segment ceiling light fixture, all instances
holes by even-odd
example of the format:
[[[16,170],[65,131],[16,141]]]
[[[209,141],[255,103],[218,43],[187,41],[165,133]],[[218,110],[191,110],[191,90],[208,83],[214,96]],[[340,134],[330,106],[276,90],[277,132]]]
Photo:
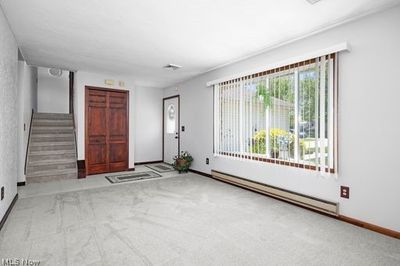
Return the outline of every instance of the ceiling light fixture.
[[[308,2],[313,5],[314,4],[322,0],[305,0]]]
[[[175,64],[169,64],[165,66],[162,68],[172,70],[177,70],[183,67]]]
[[[56,77],[60,77],[62,75],[63,71],[61,69],[57,68],[49,68],[48,72],[51,76]]]

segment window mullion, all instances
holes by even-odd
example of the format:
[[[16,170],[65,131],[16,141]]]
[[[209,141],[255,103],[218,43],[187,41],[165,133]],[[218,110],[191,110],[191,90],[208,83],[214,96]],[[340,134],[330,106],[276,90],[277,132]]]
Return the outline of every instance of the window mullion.
[[[300,151],[299,142],[299,126],[298,128],[299,122],[299,96],[298,92],[299,90],[299,73],[297,68],[294,73],[294,79],[295,77],[294,84],[294,106],[295,110],[294,121],[294,132],[295,136],[294,137],[295,141],[294,152],[294,161],[297,162],[299,161],[299,149]]]
[[[240,95],[239,99],[240,107],[239,117],[240,137],[240,154],[243,159],[244,152],[243,141],[243,79],[240,79],[240,86],[239,90]]]
[[[325,95],[326,85],[326,64],[325,57],[322,57],[320,71],[320,89],[319,93],[320,93],[319,116],[320,121],[319,128],[320,133],[319,136],[319,162],[320,170],[321,172],[325,172],[326,163],[325,154],[325,131],[325,101],[326,93]]]
[[[334,123],[333,125],[334,117],[334,111],[333,102],[334,96],[333,98],[334,84],[334,72],[333,61],[331,58],[329,61],[329,72],[328,99],[328,126],[327,124],[328,130],[328,155],[329,161],[328,159],[329,164],[328,166],[329,168],[333,168],[333,156],[334,134]]]
[[[252,93],[251,89],[252,79],[250,79],[248,85],[250,89],[249,90],[249,110],[249,117],[250,115],[249,122],[249,134],[248,138],[250,142],[250,145],[249,150],[251,158],[253,159],[253,149],[252,136],[252,132],[253,116],[252,112],[253,108],[253,104]]]
[[[271,101],[271,93],[269,83],[269,77],[266,77],[265,81],[266,85],[265,85],[267,94],[266,92],[267,97],[269,97],[269,103],[265,109],[265,114],[266,124],[265,129],[266,137],[265,141],[266,149],[266,154],[267,158],[270,158],[270,151],[269,153],[270,147],[270,137],[269,139],[270,133],[270,119]]]
[[[225,84],[222,86],[221,97],[222,102],[221,100],[222,106],[221,104],[222,116],[222,123],[221,130],[222,128],[221,137],[221,147],[224,155],[225,153],[226,155],[226,125],[227,116],[226,113],[226,84]]]
[[[315,125],[315,141],[314,139],[315,145],[315,163],[314,163],[318,171],[319,161],[319,140],[319,97],[320,77],[320,68],[319,57],[316,61],[316,66],[315,95],[315,117],[314,121]]]
[[[217,141],[218,132],[217,134],[218,130],[219,123],[217,120],[217,116],[218,112],[217,105],[219,104],[217,100],[218,90],[218,85],[214,85],[214,115],[213,113],[214,119],[214,147],[213,145],[214,151],[213,149],[214,157],[218,152],[218,139]]]

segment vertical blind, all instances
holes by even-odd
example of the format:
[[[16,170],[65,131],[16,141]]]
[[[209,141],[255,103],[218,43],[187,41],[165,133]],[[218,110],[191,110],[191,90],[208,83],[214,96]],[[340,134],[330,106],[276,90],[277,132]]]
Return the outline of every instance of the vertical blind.
[[[334,173],[337,169],[336,164],[337,144],[336,133],[337,117],[336,113],[337,99],[336,79],[337,75],[336,59],[338,54],[331,54],[309,60],[219,83],[214,85],[214,156],[227,156],[237,159],[269,162],[315,170],[325,173]]]

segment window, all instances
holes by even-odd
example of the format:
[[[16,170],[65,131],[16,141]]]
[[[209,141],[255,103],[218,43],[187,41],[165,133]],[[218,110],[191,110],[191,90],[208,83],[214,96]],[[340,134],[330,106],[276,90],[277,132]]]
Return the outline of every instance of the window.
[[[166,133],[169,134],[174,134],[176,129],[175,120],[176,118],[174,105],[172,104],[170,104],[167,109],[167,119],[166,124],[167,122]]]
[[[321,57],[224,82],[214,85],[214,152],[216,156],[228,156],[237,158],[264,161],[326,172],[334,172],[335,166],[336,146],[336,98],[335,65],[336,53]]]

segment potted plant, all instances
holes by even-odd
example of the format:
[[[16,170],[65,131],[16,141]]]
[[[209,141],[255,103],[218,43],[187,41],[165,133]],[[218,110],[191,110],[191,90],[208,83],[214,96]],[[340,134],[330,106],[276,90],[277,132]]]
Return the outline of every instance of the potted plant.
[[[182,151],[180,155],[174,157],[174,161],[173,165],[176,170],[180,172],[178,173],[186,172],[184,173],[188,172],[190,166],[193,160],[193,157],[186,151]]]

